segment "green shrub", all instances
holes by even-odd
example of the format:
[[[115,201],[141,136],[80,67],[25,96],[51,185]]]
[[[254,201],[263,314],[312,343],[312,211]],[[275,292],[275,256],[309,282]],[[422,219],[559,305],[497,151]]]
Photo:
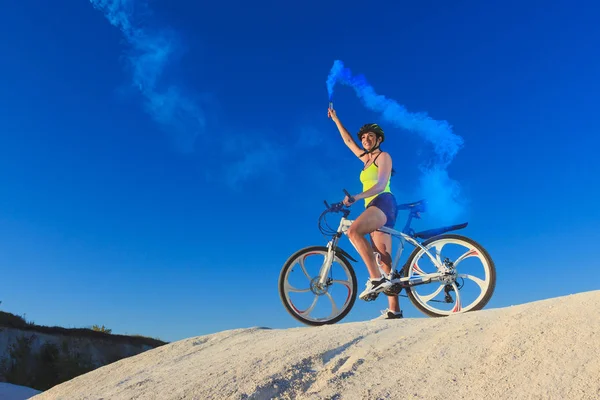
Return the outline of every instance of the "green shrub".
[[[93,332],[94,331],[102,332],[110,334],[112,333],[112,330],[107,328],[103,325],[101,327],[98,325],[93,325],[92,328]]]

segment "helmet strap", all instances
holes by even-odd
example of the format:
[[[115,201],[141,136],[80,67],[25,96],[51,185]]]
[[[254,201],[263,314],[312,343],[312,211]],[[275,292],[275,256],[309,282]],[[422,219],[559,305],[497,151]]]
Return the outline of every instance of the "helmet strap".
[[[369,154],[376,150],[380,148],[380,143],[377,139],[377,144],[370,150],[369,151],[365,150],[364,153],[359,156],[359,158],[364,156],[365,155]],[[376,138],[379,139],[379,137]]]
[[[365,155],[369,154],[378,149],[379,149],[379,144],[378,144],[375,146],[370,150],[369,151],[365,150],[364,153],[359,156],[359,158],[364,156]]]

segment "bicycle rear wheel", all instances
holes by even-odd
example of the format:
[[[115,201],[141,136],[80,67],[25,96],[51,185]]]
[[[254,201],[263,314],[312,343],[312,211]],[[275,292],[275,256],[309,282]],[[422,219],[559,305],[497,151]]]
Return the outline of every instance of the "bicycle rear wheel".
[[[440,262],[448,261],[452,273],[448,275],[441,281],[406,288],[408,299],[423,313],[432,317],[439,317],[483,309],[491,298],[495,289],[496,279],[496,272],[494,262],[486,250],[477,242],[467,237],[455,234],[442,234],[426,240],[422,245]],[[410,256],[404,269],[404,277],[415,277],[427,273],[437,272],[435,265],[423,250],[417,247]],[[423,292],[434,288],[433,292],[427,294]]]
[[[357,280],[351,264],[343,255],[336,253],[334,257],[327,282],[324,287],[319,287],[318,282],[319,278],[318,273],[326,258],[328,249],[324,246],[310,246],[295,252],[285,263],[281,270],[278,285],[280,298],[287,311],[297,320],[307,325],[316,326],[336,323],[343,319],[350,311],[355,303],[357,292]]]

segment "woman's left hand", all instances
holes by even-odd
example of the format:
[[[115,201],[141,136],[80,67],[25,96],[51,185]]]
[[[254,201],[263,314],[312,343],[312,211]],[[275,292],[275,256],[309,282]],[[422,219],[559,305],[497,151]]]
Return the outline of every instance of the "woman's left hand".
[[[347,196],[346,195],[343,201],[343,204],[347,206],[350,206],[356,202],[356,198],[353,198],[353,201],[350,201],[349,197]]]

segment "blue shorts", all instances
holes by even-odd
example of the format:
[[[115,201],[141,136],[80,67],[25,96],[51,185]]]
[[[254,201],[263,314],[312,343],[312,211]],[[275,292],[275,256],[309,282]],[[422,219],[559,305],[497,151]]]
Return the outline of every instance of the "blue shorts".
[[[386,215],[387,220],[384,226],[389,228],[393,228],[395,224],[398,212],[396,200],[393,194],[388,192],[385,192],[378,195],[368,204],[367,208],[372,206],[376,207],[382,211]]]

